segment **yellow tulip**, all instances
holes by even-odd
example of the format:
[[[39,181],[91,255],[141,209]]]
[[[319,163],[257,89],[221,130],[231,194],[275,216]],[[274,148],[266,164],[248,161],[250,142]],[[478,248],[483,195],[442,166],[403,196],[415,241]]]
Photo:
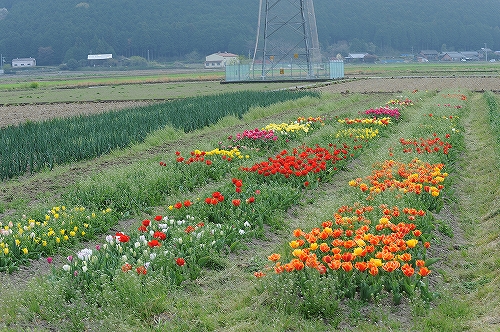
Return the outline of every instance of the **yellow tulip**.
[[[362,252],[363,252],[363,248],[361,247],[357,247],[353,250],[353,254],[356,256],[361,256]]]
[[[413,248],[417,245],[418,241],[419,240],[413,239],[409,239],[411,240],[407,240],[406,243],[409,248]]]
[[[388,224],[389,223],[389,219],[385,217],[382,217],[381,219],[380,217],[379,224],[384,225]]]

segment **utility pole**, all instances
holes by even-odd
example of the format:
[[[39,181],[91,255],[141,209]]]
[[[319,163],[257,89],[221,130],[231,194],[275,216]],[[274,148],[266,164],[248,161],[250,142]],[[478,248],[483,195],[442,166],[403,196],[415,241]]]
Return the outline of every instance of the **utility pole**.
[[[485,48],[484,47],[485,55],[486,63],[488,60],[487,54],[488,56],[487,48],[487,44],[485,43],[484,42]]]

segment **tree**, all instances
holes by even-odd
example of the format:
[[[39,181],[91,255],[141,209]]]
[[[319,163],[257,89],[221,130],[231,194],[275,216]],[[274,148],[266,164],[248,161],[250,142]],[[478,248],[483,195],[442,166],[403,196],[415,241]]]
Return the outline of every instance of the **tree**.
[[[68,60],[66,64],[69,70],[75,70],[79,67],[78,62],[78,61],[74,59],[69,59],[71,60]]]
[[[53,63],[54,55],[54,51],[51,46],[47,46],[49,47],[38,47],[37,63],[40,65],[49,65]]]

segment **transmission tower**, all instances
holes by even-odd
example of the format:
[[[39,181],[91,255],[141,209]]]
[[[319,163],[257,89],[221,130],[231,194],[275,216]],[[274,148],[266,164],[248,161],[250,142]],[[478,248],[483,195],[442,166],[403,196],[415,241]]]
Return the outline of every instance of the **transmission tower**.
[[[261,80],[272,79],[278,68],[289,67],[294,67],[304,71],[308,79],[314,79],[313,64],[321,62],[313,0],[260,0],[257,35],[252,64],[254,70],[260,65]]]

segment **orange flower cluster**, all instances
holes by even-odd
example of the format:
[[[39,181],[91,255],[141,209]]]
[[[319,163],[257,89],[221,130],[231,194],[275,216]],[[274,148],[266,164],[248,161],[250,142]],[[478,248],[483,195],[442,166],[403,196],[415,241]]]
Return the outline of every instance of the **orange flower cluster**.
[[[433,153],[442,152],[443,154],[447,154],[452,145],[448,142],[441,140],[434,132],[433,138],[427,139],[422,138],[411,140],[405,140],[404,138],[400,138],[400,142],[403,147],[403,153],[410,153],[414,151],[420,154],[423,153]],[[450,138],[450,134],[446,134],[444,138],[448,139]]]
[[[465,95],[461,94],[445,94],[447,95],[442,95],[443,97],[448,98],[457,98],[461,100],[466,101],[467,99],[467,97]]]
[[[308,116],[310,117],[298,117],[297,122],[297,123],[301,124],[310,122],[314,122],[323,123],[324,121],[324,119],[323,118],[319,116],[320,117],[314,117]]]
[[[420,276],[426,276],[431,272],[425,265],[425,260],[418,256],[424,251],[420,247],[428,248],[430,243],[420,240],[422,233],[414,223],[407,223],[397,220],[405,216],[413,218],[426,215],[424,211],[406,208],[401,211],[396,207],[390,208],[384,205],[377,208],[381,216],[375,224],[365,214],[373,214],[373,206],[342,206],[334,216],[334,221],[324,221],[320,227],[314,228],[307,233],[298,228],[293,232],[295,239],[289,242],[293,258],[285,264],[280,263],[281,256],[275,252],[267,258],[274,263],[274,271],[278,273],[298,271],[308,268],[315,269],[321,274],[327,274],[336,271],[349,273],[355,271],[376,276],[380,273],[400,273],[408,277],[412,277],[417,269]]]
[[[441,172],[444,167],[442,163],[433,164],[427,163],[416,158],[407,164],[391,160],[387,160],[380,164],[375,165],[377,167],[367,179],[370,185],[363,182],[361,178],[349,181],[349,185],[353,187],[359,187],[359,189],[370,194],[369,199],[372,195],[380,193],[389,189],[396,189],[404,193],[412,192],[420,195],[424,191],[435,197],[439,196],[440,192],[444,187],[443,183],[448,174],[445,172]]]
[[[389,101],[387,104],[387,105],[391,105],[408,106],[412,106],[413,104],[413,103],[410,99],[406,98],[405,100],[394,99]]]
[[[179,162],[183,162],[187,164],[190,164],[196,162],[203,162],[208,165],[212,165],[212,161],[209,159],[205,159],[205,156],[206,152],[204,151],[192,151],[191,153],[191,157],[187,159],[181,156],[180,152],[176,150],[176,157],[177,155],[176,161]]]

